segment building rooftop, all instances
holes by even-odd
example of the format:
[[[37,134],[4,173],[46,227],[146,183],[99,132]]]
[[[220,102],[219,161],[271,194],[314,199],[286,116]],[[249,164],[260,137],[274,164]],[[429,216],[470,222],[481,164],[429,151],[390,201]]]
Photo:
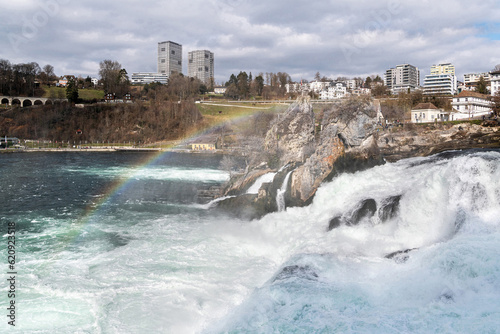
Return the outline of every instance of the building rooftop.
[[[180,46],[182,45],[180,44],[175,42],[169,41],[165,41],[161,42],[158,42],[158,44],[169,43],[174,44]]]
[[[464,90],[459,94],[455,97],[475,97],[485,99],[489,98],[488,97],[487,95],[472,91]]]
[[[438,109],[434,104],[430,103],[420,103],[411,110],[421,110],[434,109],[438,110]]]

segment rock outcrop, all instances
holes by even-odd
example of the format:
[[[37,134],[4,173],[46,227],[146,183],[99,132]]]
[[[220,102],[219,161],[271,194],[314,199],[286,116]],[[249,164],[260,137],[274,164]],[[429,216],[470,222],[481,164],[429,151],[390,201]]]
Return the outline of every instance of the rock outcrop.
[[[500,132],[498,127],[485,127],[472,124],[448,125],[434,124],[416,126],[412,124],[405,124],[404,128],[384,129],[377,125],[378,117],[375,103],[369,99],[351,98],[333,103],[320,113],[320,124],[315,124],[315,115],[309,99],[301,97],[273,124],[266,135],[264,148],[268,157],[274,155],[279,164],[272,169],[269,163],[260,162],[259,167],[250,167],[248,173],[232,180],[224,194],[231,195],[244,194],[220,202],[219,208],[247,219],[258,218],[269,212],[277,211],[282,205],[283,198],[286,207],[308,205],[312,200],[316,191],[322,182],[328,181],[342,172],[354,172],[372,167],[384,163],[414,156],[424,156],[452,149],[480,147],[500,147]],[[257,196],[244,193],[257,177],[271,171],[276,172],[272,182],[263,184]],[[380,204],[380,219],[384,221],[398,210],[399,197],[395,196]],[[342,224],[353,224],[362,218],[354,217],[334,217],[330,222],[330,230]],[[360,214],[373,214],[377,209],[372,202],[368,201],[361,206]]]
[[[481,126],[476,124],[464,123],[451,126],[446,126],[439,123],[437,124],[420,125],[419,128],[412,124],[405,124],[405,128],[397,128],[390,131],[384,131],[380,133],[377,141],[377,145],[381,154],[386,160],[391,162],[406,158],[417,156],[427,156],[449,150],[477,148],[500,147],[500,132],[498,127]]]
[[[336,104],[331,108],[323,112],[320,136],[314,152],[292,175],[291,195],[297,204],[308,202],[314,194],[319,185],[331,174],[335,163],[340,157],[347,153],[362,159],[370,159],[372,150],[376,152],[376,144],[373,135],[376,124],[376,112],[372,104],[368,100],[348,99]]]
[[[322,113],[323,117],[318,131],[315,126],[315,116],[309,98],[301,97],[274,123],[266,134],[265,149],[270,155],[275,154],[278,158],[281,168],[276,174],[272,183],[263,186],[258,196],[245,196],[239,199],[232,198],[226,201],[238,204],[246,218],[256,218],[261,215],[278,209],[277,198],[278,189],[285,194],[284,198],[285,206],[301,206],[310,203],[318,187],[326,178],[331,177],[335,172],[336,167],[341,171],[346,171],[346,165],[354,164],[358,167],[355,161],[371,159],[372,155],[371,151],[376,152],[376,143],[373,134],[376,123],[376,111],[369,100],[351,99],[336,103]],[[270,170],[254,170],[232,181],[226,190],[225,195],[243,194],[256,178]],[[230,207],[228,203],[220,203],[221,208]],[[285,177],[290,174],[289,180]]]
[[[267,132],[265,140],[265,149],[269,152],[275,152],[280,158],[280,160],[283,165],[290,162],[304,161],[306,157],[310,154],[310,150],[314,149],[315,139],[315,117],[312,106],[308,97],[300,97],[296,103],[292,104],[284,115],[280,115],[278,121],[272,125],[270,130]]]

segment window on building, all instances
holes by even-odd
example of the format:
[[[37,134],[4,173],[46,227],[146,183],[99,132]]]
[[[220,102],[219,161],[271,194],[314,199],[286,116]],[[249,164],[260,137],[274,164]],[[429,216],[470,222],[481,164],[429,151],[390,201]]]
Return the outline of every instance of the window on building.
[[[165,50],[165,48],[161,48],[161,51],[164,52]]]
[[[165,59],[161,59],[161,63],[165,63]]]
[[[181,65],[181,61],[179,59],[178,64],[179,65]]]
[[[171,54],[174,55],[175,55],[175,50],[171,50]]]

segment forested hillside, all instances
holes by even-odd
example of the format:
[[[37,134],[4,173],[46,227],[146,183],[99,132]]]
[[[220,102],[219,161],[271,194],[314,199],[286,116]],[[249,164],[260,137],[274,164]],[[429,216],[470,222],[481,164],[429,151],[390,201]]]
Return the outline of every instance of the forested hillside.
[[[127,141],[140,141],[144,143],[180,138],[190,131],[202,127],[202,116],[193,101],[173,102],[165,101],[161,103],[149,105],[139,103],[129,104],[98,104],[79,108],[73,107],[67,104],[26,108],[16,108],[0,114],[0,133],[24,139],[40,139],[56,141],[122,142]]]

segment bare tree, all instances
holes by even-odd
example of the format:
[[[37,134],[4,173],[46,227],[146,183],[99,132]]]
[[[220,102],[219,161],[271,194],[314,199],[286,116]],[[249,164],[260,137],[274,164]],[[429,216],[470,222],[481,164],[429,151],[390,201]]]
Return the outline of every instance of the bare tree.
[[[100,67],[99,74],[103,82],[105,92],[110,93],[115,93],[119,95],[122,95],[128,91],[130,82],[129,82],[126,70],[122,68],[119,62],[107,59],[100,62]]]
[[[492,97],[492,100],[493,104],[492,108],[493,112],[496,116],[500,116],[500,91],[496,92]]]
[[[231,157],[227,155],[225,155],[222,159],[219,166],[220,168],[221,169],[226,171],[230,174],[230,178],[233,174],[233,169],[236,165],[236,164],[235,160]]]

